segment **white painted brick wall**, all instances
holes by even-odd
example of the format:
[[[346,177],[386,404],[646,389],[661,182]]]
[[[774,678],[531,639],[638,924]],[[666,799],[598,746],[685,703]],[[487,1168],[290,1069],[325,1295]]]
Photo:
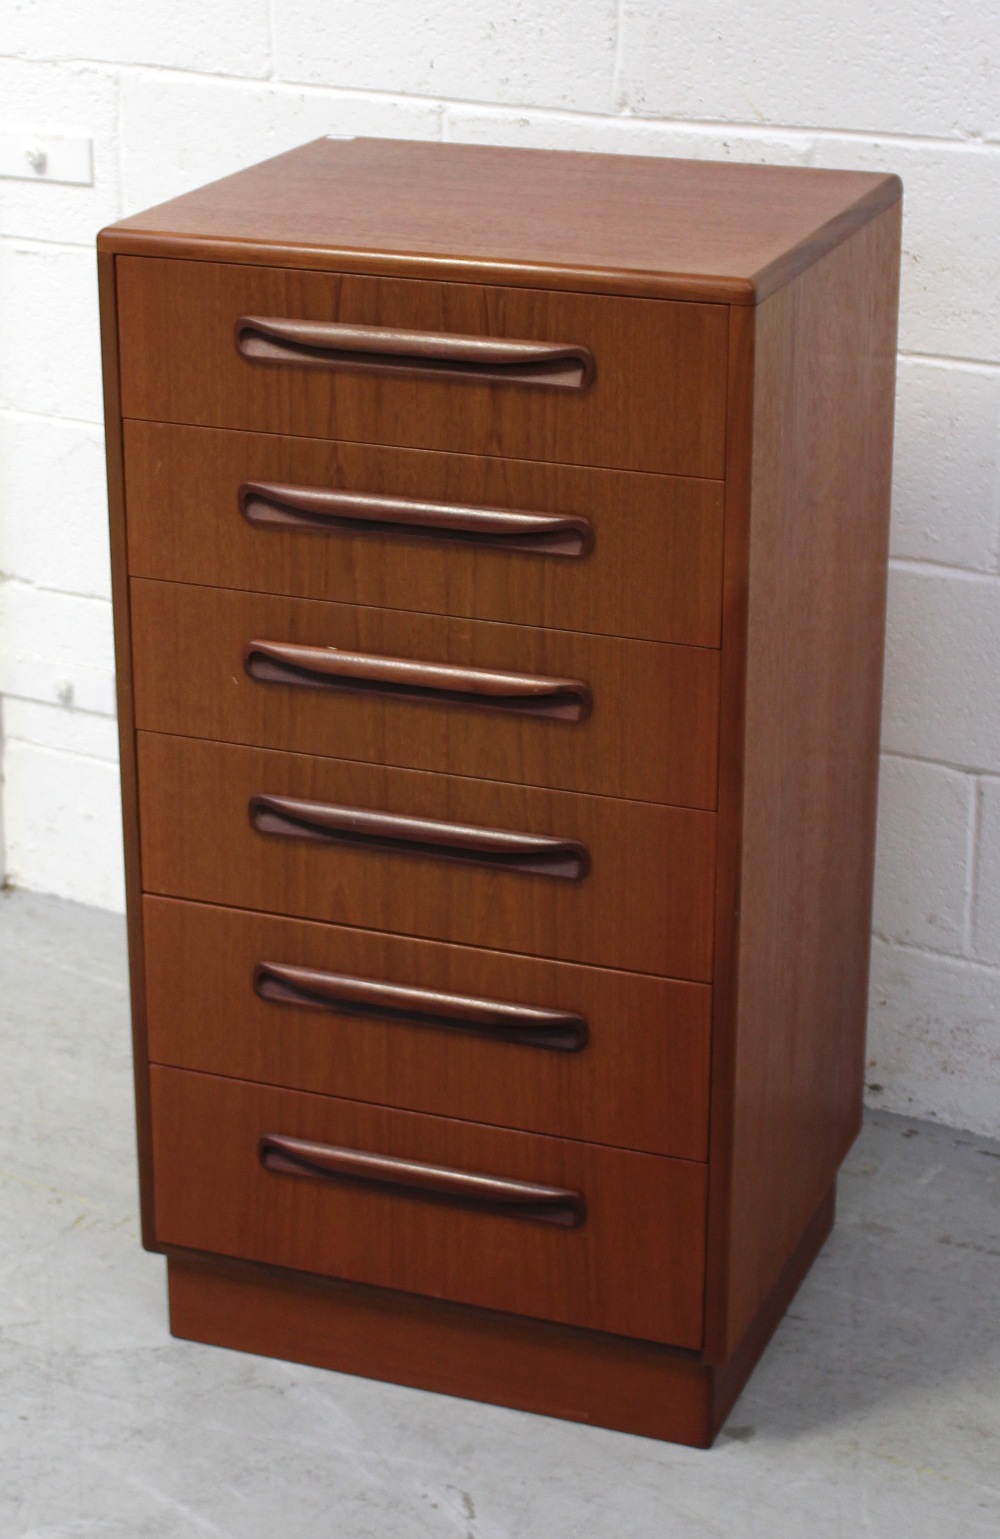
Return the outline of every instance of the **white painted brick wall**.
[[[986,64],[996,43],[996,12],[992,0],[965,0],[959,12],[937,0],[909,0],[905,8],[863,0],[799,0],[795,6],[733,4],[731,0],[625,0],[618,105],[646,116],[809,125],[832,129],[947,137],[983,136],[1000,133],[1000,100]]]
[[[585,0],[581,3],[546,4],[541,0],[424,0],[419,4],[377,5],[368,0],[339,0],[326,27],[316,0],[274,0],[275,73],[282,79],[357,89],[607,112],[613,100],[617,45],[617,0]]]
[[[95,180],[91,188],[0,181],[0,691],[4,740],[6,872],[16,883],[115,908],[122,903],[93,241],[101,224],[327,131],[897,171],[906,184],[892,575],[871,1024],[870,1099],[1000,1135],[1000,84],[995,0],[919,0],[889,9],[847,0],[834,10],[816,0],[749,8],[728,0],[467,0],[386,1],[242,0],[138,6],[130,0],[8,0],[0,33],[0,126],[87,134],[94,140]]]

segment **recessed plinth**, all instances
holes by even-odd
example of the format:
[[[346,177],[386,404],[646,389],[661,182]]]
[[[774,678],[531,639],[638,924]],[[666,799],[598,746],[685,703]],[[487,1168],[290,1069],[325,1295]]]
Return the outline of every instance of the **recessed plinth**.
[[[698,1447],[709,1447],[833,1224],[835,1191],[832,1187],[815,1213],[772,1294],[733,1355],[724,1364],[707,1365],[696,1356],[643,1342],[444,1303],[412,1295],[190,1254],[171,1253],[168,1260],[170,1323],[174,1336]]]

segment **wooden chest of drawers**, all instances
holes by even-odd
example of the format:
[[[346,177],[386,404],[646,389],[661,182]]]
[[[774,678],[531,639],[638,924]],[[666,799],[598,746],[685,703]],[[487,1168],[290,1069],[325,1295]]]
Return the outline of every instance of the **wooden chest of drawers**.
[[[144,1243],[167,1254],[172,1328],[179,1335],[701,1445],[710,1443],[832,1224],[835,1181],[861,1112],[892,425],[901,187],[895,177],[372,141],[319,141],[102,232],[99,247]]]

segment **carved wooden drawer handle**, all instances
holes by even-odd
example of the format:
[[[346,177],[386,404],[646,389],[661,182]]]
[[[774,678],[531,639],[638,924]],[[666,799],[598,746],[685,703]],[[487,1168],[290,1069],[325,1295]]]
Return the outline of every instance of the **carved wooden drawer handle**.
[[[586,846],[576,840],[450,823],[262,794],[251,798],[248,809],[251,825],[260,833],[302,839],[320,844],[347,845],[469,863],[498,869],[581,881],[589,872],[590,858]]]
[[[241,514],[251,525],[264,529],[319,533],[339,532],[449,541],[513,552],[565,557],[585,557],[593,547],[593,529],[585,518],[454,504],[367,493],[252,481],[242,483],[238,495]]]
[[[584,1195],[571,1189],[471,1172],[352,1149],[307,1141],[279,1134],[266,1134],[259,1140],[259,1159],[264,1168],[275,1173],[380,1188],[395,1195],[418,1197],[515,1218],[528,1219],[564,1227],[579,1227],[587,1217]]]
[[[251,678],[263,682],[371,694],[436,703],[455,704],[580,722],[591,713],[591,693],[583,681],[463,667],[268,640],[253,640],[244,651],[244,669]]]
[[[284,365],[301,365],[386,376],[448,379],[493,384],[523,384],[576,390],[588,387],[594,376],[593,354],[583,346],[274,317],[241,316],[235,324],[236,349],[250,362]]]
[[[582,1050],[588,1039],[587,1021],[579,1014],[381,982],[280,963],[261,962],[254,969],[253,988],[260,998],[277,1003],[309,1007],[352,1016],[375,1017],[419,1026],[447,1028],[482,1037],[554,1051],[575,1052]]]

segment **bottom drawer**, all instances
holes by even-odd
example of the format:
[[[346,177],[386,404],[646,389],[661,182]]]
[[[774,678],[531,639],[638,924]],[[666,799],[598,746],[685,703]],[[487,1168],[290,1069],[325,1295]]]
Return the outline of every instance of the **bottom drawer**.
[[[155,1066],[151,1071],[156,1239],[162,1245],[196,1249],[696,1349],[701,1343],[705,1236],[706,1167],[696,1163],[523,1133]]]
[[[499,1125],[693,1159],[707,1158],[711,988],[704,985],[506,954],[149,896],[143,904],[149,1057],[162,1064]]]

